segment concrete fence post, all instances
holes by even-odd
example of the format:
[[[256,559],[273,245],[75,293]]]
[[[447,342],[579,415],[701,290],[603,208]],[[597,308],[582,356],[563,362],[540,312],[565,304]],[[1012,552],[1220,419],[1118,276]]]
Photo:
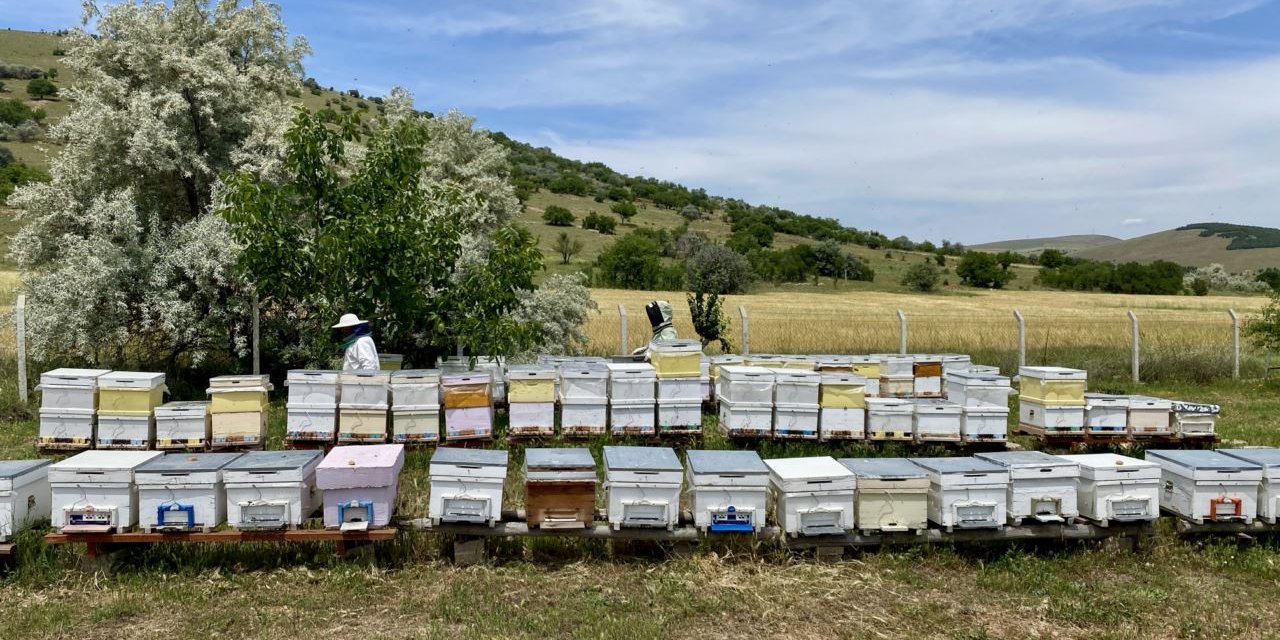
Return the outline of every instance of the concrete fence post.
[[[252,370],[254,375],[260,375],[261,371],[260,356],[260,316],[259,297],[255,291],[251,301],[252,323]]]
[[[25,309],[26,303],[25,294],[19,294],[15,305],[16,341],[18,376],[18,391],[20,399],[24,404],[29,398],[27,371],[27,361],[25,327]]]
[[[744,305],[739,305],[738,309],[740,317],[741,329],[741,354],[745,356],[750,354],[749,335],[749,321],[748,314]]]
[[[619,345],[619,355],[629,354],[628,317],[623,304],[619,303],[617,306],[620,322]]]
[[[1026,328],[1025,319],[1019,310],[1014,309],[1013,314],[1017,322],[1018,334],[1018,366],[1022,367],[1026,366]]]
[[[903,311],[899,309],[897,312],[899,323],[899,353],[903,355],[907,354],[908,334],[908,328],[906,316]]]
[[[1233,379],[1239,379],[1240,375],[1240,327],[1239,318],[1234,309],[1227,309],[1232,321],[1232,375]]]
[[[1131,310],[1126,313],[1130,319],[1132,336],[1131,343],[1131,378],[1133,382],[1140,382],[1140,345],[1139,324],[1136,314]]]

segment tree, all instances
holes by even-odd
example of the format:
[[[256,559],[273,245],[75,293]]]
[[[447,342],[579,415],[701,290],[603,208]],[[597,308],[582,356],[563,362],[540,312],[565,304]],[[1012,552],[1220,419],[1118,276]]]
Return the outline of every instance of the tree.
[[[1274,291],[1280,292],[1280,269],[1274,267],[1263,270],[1256,275],[1257,280],[1266,284]]]
[[[50,68],[45,72],[45,76],[50,80],[58,78],[58,70],[55,68]]]
[[[660,257],[661,247],[653,237],[637,230],[619,238],[604,249],[597,259],[597,273],[601,284],[620,288],[653,290],[657,288],[662,278],[663,268]]]
[[[561,231],[553,243],[553,248],[562,258],[562,264],[569,265],[572,257],[580,253],[583,249],[583,242],[579,239],[570,238],[567,232]]]
[[[29,107],[20,100],[12,99],[0,100],[0,122],[15,126],[27,121],[41,121],[45,116],[45,111],[38,109],[33,109]]]
[[[587,286],[587,277],[581,273],[550,276],[542,285],[522,300],[520,308],[514,315],[517,320],[527,325],[537,326],[539,334],[536,346],[518,356],[527,361],[537,354],[552,354],[556,355],[579,354],[585,350],[589,342],[583,328],[591,312],[598,312],[598,307],[591,297],[591,293]]]
[[[912,265],[904,273],[901,279],[901,284],[909,289],[920,292],[932,292],[937,288],[940,278],[940,272],[934,264],[927,262]]]
[[[519,227],[505,225],[484,236],[490,249],[471,262],[463,259],[475,221],[472,216],[483,203],[452,181],[424,178],[430,164],[428,120],[415,116],[398,117],[377,127],[360,159],[351,162],[345,132],[332,129],[300,107],[286,136],[289,143],[281,179],[267,180],[252,172],[240,172],[230,179],[221,212],[230,224],[233,237],[243,245],[238,264],[254,283],[268,311],[287,314],[307,325],[315,342],[328,340],[327,326],[336,309],[375,319],[380,342],[389,350],[425,363],[462,345],[469,353],[509,354],[536,346],[538,325],[517,319],[524,299],[534,290],[533,275],[541,267],[541,256],[531,235]]]
[[[1261,349],[1272,351],[1280,350],[1280,292],[1274,292],[1268,304],[1259,315],[1246,322],[1244,333],[1254,345]]]
[[[280,166],[281,129],[287,125],[290,105],[283,91],[297,83],[306,42],[289,40],[277,6],[262,3],[240,6],[228,1],[213,9],[196,0],[177,0],[173,5],[114,3],[98,15],[93,34],[78,28],[65,37],[68,55],[63,61],[77,77],[77,96],[59,125],[67,143],[50,164],[51,182],[22,186],[9,200],[29,220],[11,244],[11,253],[24,273],[23,286],[28,298],[28,343],[36,360],[69,359],[122,368],[143,367],[173,370],[211,354],[245,355],[248,347],[250,293],[233,269],[238,251],[222,219],[209,213],[219,175],[240,169],[271,177]]]
[[[1199,296],[1207,296],[1210,290],[1209,281],[1204,278],[1195,278],[1192,283],[1191,288],[1194,295]]]
[[[695,332],[699,337],[704,348],[713,342],[718,342],[723,353],[732,352],[732,345],[725,335],[728,328],[727,322],[724,315],[720,296],[713,292],[709,293],[695,289],[695,291],[687,294],[687,301],[690,311]]]
[[[721,245],[710,243],[699,246],[686,260],[686,281],[690,289],[694,291],[718,294],[735,294],[745,292],[752,279],[752,269],[748,260],[741,255]]]
[[[28,120],[13,128],[14,137],[19,141],[24,142],[31,142],[40,138],[43,133],[42,129],[35,121]]]
[[[1048,248],[1041,252],[1039,256],[1039,263],[1041,267],[1051,269],[1060,267],[1066,264],[1066,257],[1064,253],[1057,249]]]
[[[1023,260],[1023,259],[1019,254],[1009,251],[1005,251],[998,253],[995,257],[997,262],[1003,270],[1008,271],[1012,265]]]
[[[582,228],[590,230],[595,230],[603,234],[608,235],[614,234],[616,227],[616,221],[609,217],[592,212],[583,218]]]
[[[839,278],[844,275],[846,261],[839,243],[833,240],[828,240],[820,243],[814,247],[814,254],[816,261],[816,275],[827,276],[832,278],[833,285],[837,284]]]
[[[634,204],[629,201],[620,201],[611,205],[610,210],[621,218],[624,224],[637,214],[637,210]]]
[[[962,282],[970,286],[1001,289],[1014,275],[1002,269],[995,256],[989,253],[977,251],[972,251],[965,254],[956,270]]]
[[[43,78],[36,78],[28,82],[27,88],[27,92],[33,99],[44,100],[56,96],[58,92],[57,86],[47,79]]]
[[[700,220],[703,216],[703,212],[697,207],[691,204],[685,206],[680,210],[680,214],[685,220],[692,221]]]
[[[548,187],[553,193],[568,194],[573,195],[586,196],[590,189],[590,183],[579,174],[571,172],[563,172],[549,183]]]
[[[941,253],[935,253],[933,257],[934,261],[938,267],[946,267],[946,256]]]
[[[545,209],[542,217],[544,222],[551,226],[572,226],[575,221],[575,217],[567,208],[556,205],[548,205]]]

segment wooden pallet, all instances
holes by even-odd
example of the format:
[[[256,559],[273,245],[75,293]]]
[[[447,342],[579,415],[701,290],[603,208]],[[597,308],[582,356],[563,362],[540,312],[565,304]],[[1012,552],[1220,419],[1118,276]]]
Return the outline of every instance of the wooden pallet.
[[[1073,435],[1065,436],[1052,434],[1046,435],[1029,434],[1036,438],[1042,446],[1048,449],[1086,449],[1093,446],[1139,445],[1148,448],[1202,449],[1211,447],[1219,442],[1218,435],[1198,436],[1183,436],[1175,434],[1128,434],[1116,435],[1106,434],[1100,435],[1086,432],[1081,435]]]
[[[345,556],[349,548],[357,544],[394,539],[398,531],[392,527],[366,531],[355,531],[345,532],[323,529],[301,529],[270,531],[250,531],[176,532],[84,533],[49,533],[44,538],[45,544],[86,544],[86,556],[92,558],[115,545],[127,545],[173,543],[194,543],[295,542],[336,542],[338,556]]]

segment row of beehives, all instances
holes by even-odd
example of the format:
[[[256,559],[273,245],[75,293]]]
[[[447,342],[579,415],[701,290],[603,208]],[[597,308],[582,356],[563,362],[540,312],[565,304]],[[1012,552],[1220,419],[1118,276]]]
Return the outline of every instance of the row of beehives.
[[[682,494],[686,495],[696,528],[711,532],[755,532],[771,520],[790,535],[836,534],[851,531],[900,531],[927,528],[994,528],[1026,522],[1072,522],[1078,516],[1099,523],[1154,520],[1162,508],[1191,521],[1277,522],[1280,511],[1280,449],[1254,448],[1211,451],[1151,450],[1144,461],[1110,453],[1056,456],[1034,451],[998,452],[969,457],[836,459],[820,457],[763,460],[752,451],[689,451],[683,465],[673,449],[661,447],[605,447],[603,456],[608,523],[613,527],[675,528],[680,522]],[[225,522],[237,530],[299,527],[318,507],[316,492],[322,490],[325,526],[346,530],[385,526],[391,518],[403,455],[402,445],[336,448],[326,456],[317,451],[255,452],[240,454],[163,454],[159,452],[92,451],[52,464],[45,460],[0,462],[1,540],[26,523],[50,516],[55,529],[65,532],[121,532],[137,525],[146,530],[186,531],[211,528]],[[598,468],[589,448],[532,449],[525,450],[524,485],[526,522],[530,527],[579,528],[594,523]],[[431,459],[429,517],[433,524],[500,522],[508,459],[506,451],[441,447]]]
[[[51,449],[182,449],[198,447],[262,446],[266,435],[268,392],[273,388],[266,376],[220,376],[212,378],[208,390],[210,402],[173,402],[162,404],[166,390],[164,373],[62,368],[43,373],[38,388],[42,393],[38,446]],[[200,428],[191,428],[196,421]]]
[[[1063,436],[1119,436],[1134,435],[1145,436],[1174,434],[1186,437],[1214,436],[1220,408],[1216,405],[1170,400],[1141,395],[1116,395],[1087,392],[1087,371],[1061,367],[1021,367],[1019,371],[1019,423],[1026,429],[1039,434]],[[952,388],[949,376],[948,389]]]
[[[59,462],[28,460],[0,462],[0,499],[8,510],[0,508],[0,542],[26,523],[48,518],[58,532],[124,532],[136,526],[146,531],[207,531],[226,523],[238,530],[297,528],[322,505],[325,526],[349,531],[388,525],[394,507],[398,476],[404,460],[403,445],[375,446],[335,447],[326,455],[319,451],[257,451],[245,453],[168,453],[153,451],[85,451]]]

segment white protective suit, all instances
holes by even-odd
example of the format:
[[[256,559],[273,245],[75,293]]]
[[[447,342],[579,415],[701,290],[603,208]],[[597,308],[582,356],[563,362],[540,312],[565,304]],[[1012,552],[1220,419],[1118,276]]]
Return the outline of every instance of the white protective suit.
[[[378,353],[373,339],[366,335],[360,337],[344,351],[343,366],[343,371],[368,370],[378,370],[380,366]]]

